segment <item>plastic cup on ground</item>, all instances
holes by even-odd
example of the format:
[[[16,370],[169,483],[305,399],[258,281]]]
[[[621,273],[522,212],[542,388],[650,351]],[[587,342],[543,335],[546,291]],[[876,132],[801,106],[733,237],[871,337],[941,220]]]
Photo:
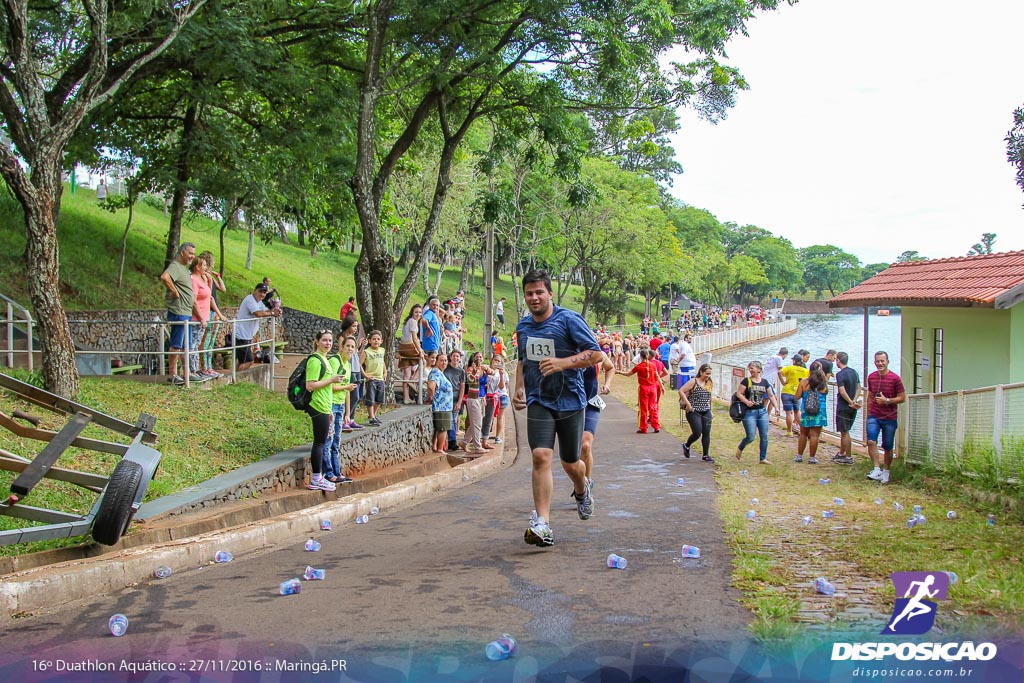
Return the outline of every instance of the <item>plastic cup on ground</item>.
[[[122,614],[115,614],[108,619],[108,629],[113,636],[118,637],[124,636],[128,628],[128,620],[126,616]]]
[[[610,568],[621,569],[625,569],[628,563],[627,559],[616,554],[613,553],[608,555],[607,560],[607,566]]]

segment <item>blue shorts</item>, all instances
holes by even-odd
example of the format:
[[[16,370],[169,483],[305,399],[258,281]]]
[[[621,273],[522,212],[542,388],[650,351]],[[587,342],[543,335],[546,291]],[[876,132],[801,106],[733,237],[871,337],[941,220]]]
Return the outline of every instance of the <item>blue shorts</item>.
[[[895,440],[895,436],[897,429],[898,420],[890,419],[881,419],[869,415],[867,419],[867,441],[878,443],[879,432],[882,436],[881,444],[884,451],[890,451],[894,450]]]
[[[185,343],[185,333],[187,325],[181,324],[170,324],[170,332],[169,347],[183,350]],[[180,315],[171,313],[167,311],[167,323],[181,323],[187,321],[191,321],[191,315]]]
[[[789,394],[783,393],[781,395],[783,408],[785,412],[794,412],[799,410],[799,401],[794,394]]]
[[[596,431],[601,412],[601,410],[588,405],[585,410],[584,431],[596,436]]]

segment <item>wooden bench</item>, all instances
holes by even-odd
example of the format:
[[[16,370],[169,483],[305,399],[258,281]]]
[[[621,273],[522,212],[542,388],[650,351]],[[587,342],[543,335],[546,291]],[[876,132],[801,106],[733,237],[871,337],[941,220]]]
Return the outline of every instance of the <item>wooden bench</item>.
[[[111,367],[111,375],[124,374],[131,374],[135,372],[143,369],[143,365],[125,365],[118,367]]]

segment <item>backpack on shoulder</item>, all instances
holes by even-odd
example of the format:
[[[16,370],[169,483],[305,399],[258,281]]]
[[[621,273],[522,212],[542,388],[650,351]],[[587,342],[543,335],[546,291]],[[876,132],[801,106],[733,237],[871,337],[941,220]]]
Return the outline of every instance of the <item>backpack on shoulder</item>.
[[[304,411],[309,407],[312,396],[312,392],[305,388],[307,363],[315,354],[308,356],[299,363],[289,377],[287,388],[287,393],[289,401],[296,410]],[[326,365],[321,361],[321,370],[318,382],[323,379],[327,370]]]
[[[733,422],[738,423],[742,421],[747,409],[746,405],[742,403],[738,396],[734,393],[730,402],[729,415]],[[750,385],[749,379],[745,379],[744,381],[749,391]]]
[[[811,391],[809,390],[804,392],[804,400],[803,413],[809,416],[815,416],[819,415],[821,408],[821,394],[816,391]]]

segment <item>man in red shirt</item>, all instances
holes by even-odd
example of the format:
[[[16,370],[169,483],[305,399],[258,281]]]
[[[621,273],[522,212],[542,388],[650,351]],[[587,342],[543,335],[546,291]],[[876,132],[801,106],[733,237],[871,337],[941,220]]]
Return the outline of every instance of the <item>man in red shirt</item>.
[[[355,297],[351,296],[348,300],[340,309],[340,320],[344,320],[350,313],[355,316],[358,311],[358,309],[355,303]]]
[[[868,376],[865,388],[868,410],[867,427],[868,451],[875,467],[866,477],[887,484],[890,479],[890,469],[894,454],[895,438],[897,428],[898,406],[906,400],[905,389],[900,377],[888,369],[889,360],[887,352],[879,351],[874,354],[875,371]],[[878,438],[881,433],[884,459],[878,453]]]

